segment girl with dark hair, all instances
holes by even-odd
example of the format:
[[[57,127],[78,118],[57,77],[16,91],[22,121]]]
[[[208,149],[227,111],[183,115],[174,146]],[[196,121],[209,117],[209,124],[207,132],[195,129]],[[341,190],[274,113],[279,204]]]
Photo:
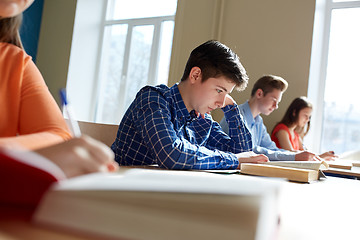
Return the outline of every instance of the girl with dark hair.
[[[303,144],[303,140],[305,136],[308,132],[310,127],[310,121],[313,108],[312,104],[306,97],[302,96],[302,97],[295,98],[288,108],[283,118],[274,128],[271,135],[271,139],[276,143],[277,147],[291,151],[298,151],[305,150]],[[333,151],[329,151],[318,156],[327,160],[333,159],[335,156]]]

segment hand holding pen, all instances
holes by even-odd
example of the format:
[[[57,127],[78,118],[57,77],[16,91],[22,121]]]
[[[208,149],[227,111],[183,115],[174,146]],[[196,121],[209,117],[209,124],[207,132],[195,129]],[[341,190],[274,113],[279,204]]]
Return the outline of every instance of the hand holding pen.
[[[75,137],[80,137],[81,135],[80,127],[79,127],[78,123],[75,118],[74,115],[72,108],[67,99],[65,89],[62,89],[58,92],[60,93],[60,97],[62,102],[63,110],[67,116],[68,120],[67,123],[70,130],[74,138]]]

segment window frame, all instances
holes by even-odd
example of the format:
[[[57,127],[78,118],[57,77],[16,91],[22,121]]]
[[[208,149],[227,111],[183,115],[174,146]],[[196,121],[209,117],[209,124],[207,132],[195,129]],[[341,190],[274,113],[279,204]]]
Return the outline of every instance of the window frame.
[[[308,135],[305,139],[305,145],[309,146],[309,149],[316,152],[320,152],[322,138],[324,111],[323,113],[324,105],[324,100],[327,69],[328,62],[329,46],[332,10],[348,8],[356,8],[360,7],[360,1],[333,2],[333,0],[316,0],[316,5],[315,9],[314,22],[312,47],[310,68],[308,90],[308,97],[310,101],[314,103],[313,113],[311,123],[312,125]]]
[[[130,57],[131,43],[133,35],[133,29],[138,26],[154,26],[153,36],[149,64],[148,78],[147,85],[153,85],[157,84],[161,45],[160,45],[163,22],[172,21],[175,25],[175,14],[172,15],[152,17],[138,18],[115,20],[107,20],[105,14],[101,26],[101,42],[99,45],[97,61],[96,78],[96,93],[93,93],[97,100],[94,103],[93,118],[95,122],[102,122],[101,95],[101,69],[103,41],[104,41],[106,27],[117,25],[127,25],[127,29],[125,45],[125,50],[123,60],[123,65],[121,75],[121,81],[126,81],[124,82],[120,83],[126,87],[129,81],[128,76],[129,65]],[[123,98],[119,100],[121,107],[119,112],[122,116],[125,112],[126,94],[122,94]],[[126,92],[126,88],[122,91]]]

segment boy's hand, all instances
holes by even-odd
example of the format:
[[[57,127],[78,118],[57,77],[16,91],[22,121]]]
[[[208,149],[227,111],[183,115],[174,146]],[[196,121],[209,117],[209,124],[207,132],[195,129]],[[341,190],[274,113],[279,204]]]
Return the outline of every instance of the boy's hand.
[[[255,154],[255,153],[251,151],[249,152],[245,152],[237,154],[235,154],[239,161],[239,164],[238,169],[242,168],[241,167],[241,163],[260,163],[267,162],[269,161],[268,157],[263,154]]]
[[[227,94],[225,98],[224,105],[223,104],[222,108],[228,105],[234,105],[236,103],[234,99],[228,94]]]
[[[320,158],[315,154],[308,151],[303,151],[301,152],[296,154],[295,156],[295,160],[298,161],[321,161],[322,159]]]

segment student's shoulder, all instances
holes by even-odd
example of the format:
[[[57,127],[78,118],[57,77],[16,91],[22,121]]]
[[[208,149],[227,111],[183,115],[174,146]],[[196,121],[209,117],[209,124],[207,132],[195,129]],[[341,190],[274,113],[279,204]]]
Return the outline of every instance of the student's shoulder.
[[[155,102],[162,103],[168,102],[171,97],[170,88],[167,86],[162,84],[162,85],[153,86],[149,86],[149,85],[142,88],[137,94],[136,98],[139,103],[144,104]]]
[[[274,131],[273,132],[275,133],[281,131],[286,131],[286,132],[290,130],[288,128],[285,124],[281,123],[279,123],[274,127]]]
[[[12,44],[3,42],[0,42],[0,46],[1,58],[3,58],[7,60],[22,61],[24,61],[25,62],[30,60],[31,58],[30,56],[26,54],[26,52],[22,49]]]
[[[163,84],[160,84],[162,85],[152,86],[148,85],[144,87],[138,92],[137,96],[139,96],[147,98],[162,96],[165,97],[170,94],[170,88],[167,86]]]

